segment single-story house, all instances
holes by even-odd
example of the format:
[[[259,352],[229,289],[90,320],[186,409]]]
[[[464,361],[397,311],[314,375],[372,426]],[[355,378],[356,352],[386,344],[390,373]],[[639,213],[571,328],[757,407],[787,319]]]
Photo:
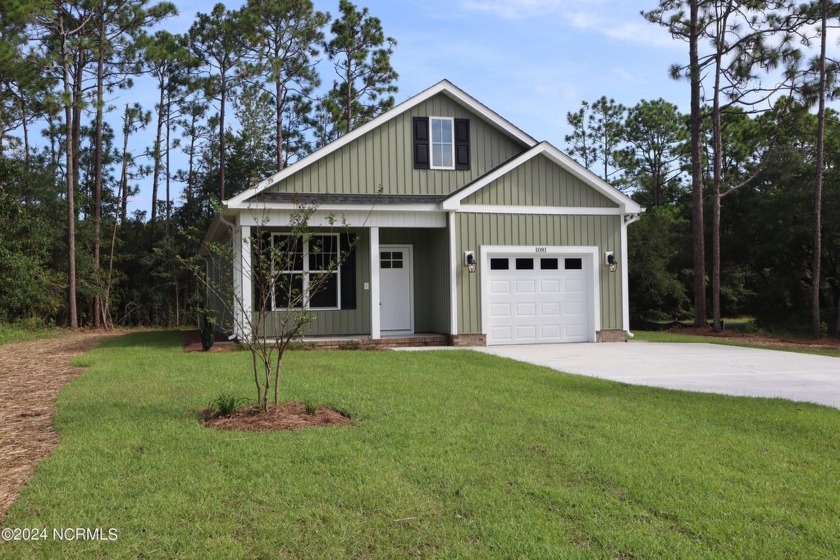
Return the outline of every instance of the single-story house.
[[[644,211],[638,204],[548,143],[538,141],[446,79],[247,190],[223,202],[223,215],[217,216],[205,240],[218,241],[232,235],[234,284],[240,304],[237,313],[253,314],[249,241],[256,228],[269,228],[282,236],[296,207],[303,202],[318,207],[309,220],[312,231],[333,231],[333,216],[341,217],[355,237],[354,256],[342,265],[322,292],[305,303],[316,319],[307,326],[309,336],[379,338],[417,333],[443,333],[454,345],[483,345],[612,341],[623,340],[628,329],[627,227]],[[310,260],[303,257],[295,273],[305,283]],[[209,260],[208,273],[217,276],[231,272],[216,270]]]

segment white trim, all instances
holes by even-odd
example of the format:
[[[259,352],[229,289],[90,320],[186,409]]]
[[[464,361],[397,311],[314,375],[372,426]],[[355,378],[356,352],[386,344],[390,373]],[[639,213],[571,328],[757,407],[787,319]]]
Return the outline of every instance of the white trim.
[[[296,162],[290,166],[226,201],[222,205],[234,207],[297,172],[348,144],[372,130],[402,114],[438,94],[443,93],[464,105],[472,112],[482,117],[499,129],[528,146],[533,146],[538,143],[535,139],[447,80],[442,81],[414,96],[387,112],[329,144]]]
[[[457,278],[459,263],[457,256],[455,221],[455,216],[454,212],[448,212],[448,219],[449,246],[450,274],[450,335],[458,335],[458,324],[457,285]]]
[[[590,342],[595,342],[597,334],[601,329],[601,308],[600,303],[601,297],[600,282],[601,262],[599,256],[600,249],[596,246],[539,246],[540,251],[534,246],[505,246],[485,245],[479,247],[481,268],[480,279],[481,321],[481,329],[490,345],[489,334],[487,327],[489,323],[489,298],[485,296],[489,291],[489,264],[490,255],[499,253],[514,254],[527,254],[537,256],[550,256],[554,254],[588,257],[591,268],[591,303]]]
[[[232,269],[234,296],[234,329],[236,336],[246,341],[250,336],[250,329],[252,305],[250,230],[249,226],[242,226],[238,220],[231,239],[232,244],[233,256],[231,265]]]
[[[627,226],[634,222],[639,220],[640,214],[630,215],[628,219],[623,219],[621,226],[621,248],[622,262],[618,263],[621,268],[622,282],[622,315],[623,329],[630,337],[634,336],[630,330],[629,311],[629,276],[628,239]]]
[[[616,189],[576,162],[571,158],[547,142],[540,143],[496,170],[483,176],[469,186],[458,191],[442,203],[442,210],[458,210],[463,200],[538,155],[544,155],[561,167],[617,204],[621,213],[637,213],[641,211],[641,207],[629,197]]]
[[[388,335],[401,334],[414,334],[415,330],[415,318],[414,281],[414,271],[413,244],[384,244],[379,246],[380,250],[397,248],[402,249],[407,249],[409,268],[408,266],[409,284],[409,308],[410,326],[409,330],[389,330],[385,331]],[[378,264],[381,256],[377,251],[376,258]]]
[[[309,217],[308,224],[309,228],[330,228],[336,230],[348,227],[435,228],[446,228],[446,215],[442,212],[399,212],[377,211],[373,212],[369,211],[335,212],[324,210],[318,210]],[[243,211],[240,215],[241,223],[257,227],[263,228],[276,227],[289,227],[292,215],[289,211],[275,210],[267,210],[263,212],[248,213]]]
[[[470,213],[511,214],[546,215],[593,215],[614,216],[625,215],[619,208],[599,207],[567,207],[545,206],[524,206],[486,205],[461,205],[456,212]]]
[[[450,117],[432,116],[428,117],[429,128],[428,132],[429,138],[429,168],[433,170],[455,170],[455,141],[454,118]],[[450,133],[450,146],[451,166],[438,166],[434,165],[434,151],[433,149],[435,144],[432,133],[433,126],[432,123],[435,120],[442,121],[446,121],[449,123]],[[439,144],[444,145],[441,141]]]
[[[371,339],[377,340],[381,338],[380,297],[379,260],[379,227],[370,227],[370,241],[369,245],[370,253],[370,295],[371,317]]]
[[[440,204],[436,203],[398,204],[379,205],[375,203],[369,204],[334,204],[323,203],[311,205],[321,211],[342,212],[355,211],[370,212],[376,210],[394,212],[419,212],[440,211]],[[228,209],[235,210],[247,210],[258,212],[264,210],[300,211],[302,205],[291,202],[248,202],[240,204],[231,204]]]

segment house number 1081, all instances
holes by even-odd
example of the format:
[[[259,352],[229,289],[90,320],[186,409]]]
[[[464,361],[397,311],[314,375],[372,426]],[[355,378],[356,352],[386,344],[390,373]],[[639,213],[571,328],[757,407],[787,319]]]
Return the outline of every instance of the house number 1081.
[[[536,247],[535,250],[536,253],[547,253],[547,248],[545,247]]]

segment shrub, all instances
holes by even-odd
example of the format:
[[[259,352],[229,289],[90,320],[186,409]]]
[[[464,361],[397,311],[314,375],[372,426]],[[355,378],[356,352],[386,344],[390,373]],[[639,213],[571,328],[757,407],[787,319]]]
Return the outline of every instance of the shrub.
[[[247,399],[228,394],[221,394],[209,404],[207,412],[209,417],[229,417],[233,415],[246,404],[250,401]]]

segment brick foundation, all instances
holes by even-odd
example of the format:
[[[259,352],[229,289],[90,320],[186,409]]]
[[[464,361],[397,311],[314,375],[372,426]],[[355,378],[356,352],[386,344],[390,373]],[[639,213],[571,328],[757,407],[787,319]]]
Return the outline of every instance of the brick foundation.
[[[596,342],[626,342],[626,333],[622,330],[614,329],[612,330],[604,330],[596,332]]]
[[[451,346],[459,347],[480,346],[486,346],[486,338],[484,334],[480,333],[466,333],[468,334],[449,335],[449,342]]]

